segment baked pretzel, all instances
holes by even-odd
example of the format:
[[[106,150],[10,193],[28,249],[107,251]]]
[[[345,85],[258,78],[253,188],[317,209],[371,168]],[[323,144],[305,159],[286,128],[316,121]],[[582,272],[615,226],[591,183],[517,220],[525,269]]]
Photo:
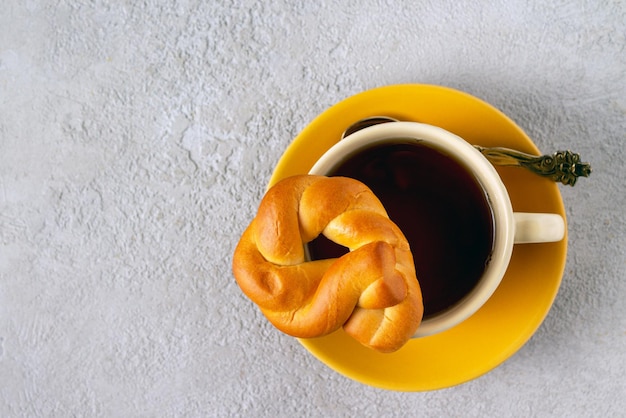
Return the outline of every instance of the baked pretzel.
[[[270,189],[262,199],[256,216],[243,234],[235,250],[233,261],[234,276],[242,291],[256,304],[271,323],[281,331],[299,338],[320,337],[343,327],[346,332],[362,344],[381,352],[395,352],[410,339],[421,322],[423,311],[421,291],[416,277],[413,259],[408,243],[402,232],[388,217],[382,204],[369,188],[359,181],[350,178],[300,175],[282,180]],[[306,261],[305,244],[322,234],[331,240],[348,248],[349,252],[340,258],[312,261]]]

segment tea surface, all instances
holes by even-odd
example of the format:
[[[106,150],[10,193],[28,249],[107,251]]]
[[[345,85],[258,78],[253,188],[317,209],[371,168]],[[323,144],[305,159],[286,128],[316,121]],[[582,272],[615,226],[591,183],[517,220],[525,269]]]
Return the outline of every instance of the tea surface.
[[[493,216],[483,188],[462,164],[438,151],[422,144],[400,142],[369,148],[349,158],[328,175],[356,178],[369,186],[382,202],[390,217],[401,229],[409,241],[413,255],[418,279],[422,290],[426,318],[454,304],[473,288],[482,274],[492,251],[493,241]],[[308,244],[310,254],[313,259],[338,257],[345,253],[346,249],[321,236]]]

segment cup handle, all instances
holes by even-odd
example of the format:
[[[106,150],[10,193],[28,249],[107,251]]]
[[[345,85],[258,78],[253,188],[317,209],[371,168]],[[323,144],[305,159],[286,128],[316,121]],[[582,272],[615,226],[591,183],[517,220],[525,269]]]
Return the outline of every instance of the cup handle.
[[[562,240],[565,235],[565,223],[563,218],[559,214],[517,212],[513,214],[515,222],[514,244],[529,243],[533,243],[556,242]]]

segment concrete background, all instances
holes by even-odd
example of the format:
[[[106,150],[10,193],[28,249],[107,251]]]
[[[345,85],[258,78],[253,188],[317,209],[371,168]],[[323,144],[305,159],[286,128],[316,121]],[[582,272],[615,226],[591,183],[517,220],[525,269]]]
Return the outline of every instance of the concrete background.
[[[624,145],[626,138],[626,4],[622,1],[325,1],[69,1],[4,0],[0,13],[0,416],[253,416],[446,416],[593,417],[622,416],[626,410],[626,243]],[[293,138],[319,113],[344,98],[370,88],[397,83],[432,83],[462,89],[495,105],[517,122],[544,152],[570,148],[592,163],[595,172],[573,188],[561,187],[569,221],[570,245],[563,283],[552,310],[534,337],[514,356],[487,375],[457,387],[427,393],[395,393],[365,386],[340,376],[312,357],[298,342],[275,331],[241,293],[231,276],[231,255],[240,233],[253,216],[275,163]]]

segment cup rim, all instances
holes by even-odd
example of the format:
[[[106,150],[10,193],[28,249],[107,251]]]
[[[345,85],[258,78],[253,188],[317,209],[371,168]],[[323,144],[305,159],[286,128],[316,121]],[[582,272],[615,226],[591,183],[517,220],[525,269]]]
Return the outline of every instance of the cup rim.
[[[447,309],[423,320],[413,337],[424,337],[445,331],[466,320],[483,306],[495,291],[503,278],[512,255],[515,224],[511,202],[505,186],[492,164],[473,146],[459,136],[437,126],[416,122],[390,122],[365,128],[352,134],[335,144],[322,155],[310,170],[308,174],[325,175],[346,158],[362,149],[393,140],[399,139],[424,143],[443,151],[470,169],[485,191],[492,211],[494,226],[494,243],[487,267],[478,283],[473,289],[454,305]]]

